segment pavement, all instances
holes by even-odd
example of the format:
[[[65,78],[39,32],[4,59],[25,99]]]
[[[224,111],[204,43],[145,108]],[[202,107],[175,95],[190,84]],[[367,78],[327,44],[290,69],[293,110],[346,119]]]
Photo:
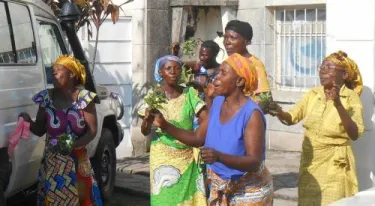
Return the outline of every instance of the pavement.
[[[300,156],[300,152],[291,152],[268,150],[266,154],[266,165],[273,176],[274,186],[274,206],[297,206],[297,186],[298,172]],[[149,197],[150,195],[149,166],[149,156],[128,157],[117,161],[117,173],[115,186],[138,195]]]

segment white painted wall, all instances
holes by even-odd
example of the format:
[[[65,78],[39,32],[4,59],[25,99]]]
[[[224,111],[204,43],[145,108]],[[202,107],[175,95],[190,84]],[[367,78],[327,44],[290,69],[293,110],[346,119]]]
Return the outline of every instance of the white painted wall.
[[[198,17],[198,21],[197,28],[195,34],[193,38],[197,40],[199,39],[203,41],[209,40],[213,40],[217,43],[218,43],[221,48],[224,49],[224,47],[222,43],[222,38],[218,38],[217,31],[223,31],[224,29],[222,25],[222,15],[220,7],[209,7],[209,10],[199,9]],[[221,51],[218,55],[217,60],[222,63],[222,60],[225,56],[225,52]],[[200,47],[201,46],[198,46],[196,52],[196,56],[192,57],[190,57],[191,60],[196,60],[199,58],[198,55]],[[190,58],[186,56],[185,56],[183,56],[184,60]],[[226,13],[225,15],[231,15],[227,13]],[[185,35],[184,33],[180,35]]]
[[[204,9],[199,9],[198,17],[199,21],[198,22],[197,27],[194,38],[198,39],[202,39],[203,41],[207,40],[211,40],[217,37],[216,31],[221,31],[223,30],[221,20],[221,14],[220,7],[209,7],[207,14]]]
[[[225,27],[228,22],[232,20],[236,19],[237,12],[235,8],[231,7],[210,7],[206,13],[204,9],[200,9],[198,15],[199,20],[197,26],[196,32],[193,39],[201,39],[202,41],[211,40],[215,41],[219,45],[221,49],[219,52],[216,60],[220,63],[224,61],[227,57],[224,46],[223,41],[223,37],[219,37],[216,32],[219,31],[224,32]],[[200,48],[198,45],[197,50],[198,55]],[[191,58],[195,59],[194,58],[198,59],[198,56]],[[185,35],[183,32],[181,35]],[[187,56],[183,58],[188,58]]]
[[[359,140],[354,143],[354,148],[357,164],[357,173],[361,191],[375,185],[375,180],[373,177],[375,174],[375,135],[374,126],[375,122],[374,107],[374,97],[375,73],[374,66],[375,49],[374,45],[375,35],[375,1],[361,1],[361,2],[346,0],[327,0],[327,54],[331,53],[340,49],[348,53],[349,57],[353,58],[357,63],[361,71],[365,86],[361,97],[364,108],[364,116],[366,129],[365,135]]]
[[[134,82],[138,81],[143,82],[146,75],[139,67],[143,68],[144,63],[143,61],[145,53],[144,46],[144,23],[145,15],[145,0],[135,0],[134,2],[123,5],[120,11],[120,17],[117,23],[114,25],[109,17],[102,25],[99,32],[99,40],[94,75],[97,84],[104,85],[111,91],[117,92],[121,96],[124,101],[125,107],[125,112],[124,116],[120,121],[124,131],[124,138],[116,150],[117,159],[132,156],[133,151],[133,147],[131,135],[132,123],[132,93]],[[81,29],[79,34],[81,39],[82,44],[91,62],[93,58],[96,33],[94,25],[92,25],[93,29],[93,34],[91,39],[89,39],[85,28]],[[114,3],[119,5],[125,1],[120,0],[115,0]]]
[[[292,6],[299,5],[303,5],[320,4],[325,4],[326,2],[326,0],[265,0],[266,5],[269,6],[287,6],[291,5]]]
[[[95,79],[97,84],[106,86],[111,91],[118,93],[123,99],[125,107],[124,117],[120,121],[121,124],[124,131],[124,138],[120,144],[116,149],[117,157],[120,159],[127,156],[131,156],[132,152],[132,145],[130,132],[131,124],[132,96],[132,18],[122,16],[114,26],[112,22],[109,18],[103,23],[99,32],[99,41],[97,51],[96,64],[94,73]],[[88,48],[90,59],[93,59],[96,33],[93,30],[93,38],[88,41]]]

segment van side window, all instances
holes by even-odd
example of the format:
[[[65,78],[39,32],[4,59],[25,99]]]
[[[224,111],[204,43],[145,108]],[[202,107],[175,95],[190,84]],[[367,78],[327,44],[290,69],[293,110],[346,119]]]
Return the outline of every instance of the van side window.
[[[4,2],[0,2],[0,41],[1,39],[0,48],[0,64],[4,64],[15,63],[15,56],[13,51],[11,38],[10,27],[8,20],[6,11],[5,4]]]
[[[60,46],[61,45],[63,45],[61,36],[59,35],[59,31],[56,25],[55,25],[48,23],[39,22],[39,26],[38,30],[41,47],[41,49],[43,57],[43,62],[45,67],[45,71],[47,80],[47,84],[52,84],[52,67],[54,62],[59,56],[63,54],[63,52]]]
[[[26,6],[19,4],[12,3],[8,3],[9,10],[9,14],[11,21],[11,27],[13,31],[14,41],[16,52],[16,62],[21,64],[25,64],[36,63],[37,58],[36,55],[36,46],[32,24],[29,10]]]

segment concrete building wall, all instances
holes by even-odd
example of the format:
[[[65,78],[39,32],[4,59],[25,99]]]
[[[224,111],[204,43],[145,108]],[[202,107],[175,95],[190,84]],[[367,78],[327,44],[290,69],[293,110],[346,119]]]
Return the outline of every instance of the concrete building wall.
[[[193,39],[198,40],[198,44],[196,48],[195,56],[184,55],[180,57],[185,61],[193,61],[198,60],[199,49],[202,42],[208,40],[218,40],[219,36],[217,35],[217,31],[223,31],[222,22],[222,16],[221,9],[218,5],[214,7],[212,6],[210,7],[201,7],[197,8],[198,10],[198,20],[196,28],[196,32],[194,34]],[[179,42],[183,42],[185,35],[185,30],[184,28],[180,35]],[[218,59],[222,59],[224,56],[224,52],[220,52]],[[186,22],[182,22],[180,27],[186,27]],[[183,16],[185,16],[187,11],[185,8],[184,11]],[[183,21],[186,21],[186,17],[184,17]]]
[[[141,122],[137,114],[137,110],[148,88],[153,82],[153,74],[154,64],[157,58],[169,52],[169,48],[171,32],[170,17],[169,0],[134,0],[133,2],[126,4],[121,7],[119,20],[114,26],[109,17],[103,24],[100,31],[97,58],[97,65],[94,74],[96,79],[99,84],[103,84],[111,90],[120,93],[123,98],[126,107],[125,116],[122,120],[125,134],[124,140],[117,149],[117,157],[120,158],[133,155],[139,155],[144,154],[147,150],[147,141],[140,131],[140,126]],[[88,39],[87,33],[87,29],[83,28],[79,33],[83,46],[87,51],[90,60],[93,58],[93,47],[94,43],[93,39]],[[114,3],[119,5],[125,2],[121,0],[114,0]],[[93,38],[96,35],[94,31]]]
[[[137,149],[138,144],[134,144],[134,141],[138,139],[133,135],[134,131],[133,125],[136,118],[134,111],[134,107],[139,100],[140,95],[142,90],[142,86],[145,84],[147,77],[147,70],[146,72],[147,65],[145,61],[144,61],[147,57],[147,37],[146,32],[148,28],[147,19],[147,0],[136,0],[128,4],[125,4],[120,11],[120,16],[128,16],[132,18],[132,57],[131,74],[132,72],[131,80],[131,102],[130,100],[131,109],[129,115],[129,128],[130,126],[129,134],[131,141],[132,147],[131,154],[134,155],[134,153]],[[114,3],[119,4],[123,3],[123,1],[117,0]],[[121,153],[125,153],[125,149],[122,149]],[[116,149],[121,151],[121,148]],[[109,29],[107,32],[111,32]],[[127,97],[130,96],[128,93]]]
[[[146,39],[144,34],[146,29],[145,25],[145,12],[146,0],[136,0],[133,2],[122,6],[118,22],[114,26],[110,18],[106,19],[100,28],[99,32],[98,47],[96,55],[96,64],[94,72],[94,76],[97,84],[104,85],[111,91],[118,92],[124,101],[125,107],[124,118],[120,121],[124,131],[124,138],[116,150],[117,158],[121,158],[133,155],[133,145],[131,132],[133,107],[132,106],[133,102],[136,101],[132,94],[138,88],[134,86],[139,82],[142,82],[146,73],[141,71],[145,68],[143,59],[146,55],[144,46]],[[96,32],[95,27],[92,23],[92,38],[88,37],[87,28],[84,27],[80,29],[79,34],[83,46],[86,50],[90,62],[92,62],[95,48],[95,42]],[[114,3],[119,5],[125,1],[115,0]]]
[[[141,120],[137,114],[137,110],[142,102],[142,100],[148,89],[154,81],[153,77],[154,65],[157,59],[165,54],[169,53],[171,30],[171,24],[169,23],[171,18],[171,11],[169,8],[169,0],[136,0],[132,3],[139,1],[144,1],[139,6],[128,10],[128,12],[132,12],[139,17],[139,21],[133,21],[133,27],[134,31],[133,34],[134,38],[138,38],[138,41],[135,41],[133,56],[134,61],[133,66],[132,89],[132,113],[131,136],[133,144],[133,155],[143,155],[147,150],[147,139],[141,134],[140,129]]]
[[[360,191],[375,186],[374,176],[375,174],[375,152],[374,148],[375,142],[375,136],[374,125],[375,121],[374,108],[374,101],[375,69],[374,71],[375,51],[374,43],[375,37],[375,5],[374,1],[363,1],[360,3],[347,0],[346,1],[334,0],[327,0],[327,54],[339,50],[345,51],[352,59],[356,61],[362,74],[364,85],[363,92],[361,98],[364,108],[365,132],[364,136],[362,137],[353,144],[356,158],[357,168],[357,175],[359,179]]]
[[[275,17],[277,9],[315,8],[319,5],[324,5],[325,0],[269,0],[240,0],[237,15],[237,19],[248,22],[252,25],[254,35],[251,44],[248,48],[249,52],[259,58],[264,62],[268,75],[268,79],[271,86],[274,99],[286,110],[290,108],[294,104],[301,98],[304,92],[282,90],[278,89],[276,83],[279,83],[279,79],[277,79],[276,68],[281,59],[280,55],[277,55],[275,48],[279,46],[275,38],[276,22],[276,18]],[[301,123],[293,126],[286,126],[280,123],[280,122],[277,118],[267,115],[267,146],[269,149],[273,149],[289,151],[301,151],[303,136],[303,129]]]
[[[250,1],[246,0],[240,0],[237,15],[238,20],[249,22],[253,28],[253,38],[251,43],[248,47],[249,52],[263,61],[265,65],[267,73],[272,74],[275,66],[274,57],[275,54],[274,29],[271,25],[274,18],[272,10],[266,7],[266,3],[274,3],[273,1],[255,0]],[[267,127],[267,148],[272,149],[291,151],[300,151],[301,149],[303,129],[300,124],[290,127],[281,124],[277,118],[266,115]],[[301,93],[295,93],[273,90],[272,92],[275,100],[279,102],[283,108],[287,109],[291,107],[291,104],[295,103],[301,95]],[[271,85],[273,85],[274,80],[269,74],[268,78]]]
[[[201,39],[202,41],[211,40],[215,39],[218,36],[216,32],[218,31],[222,31],[223,29],[221,22],[221,12],[220,7],[207,7],[207,9],[200,8],[198,14],[198,18],[199,20],[197,25],[197,29],[193,38],[196,39]]]
[[[372,1],[359,2],[334,0],[300,0],[296,1],[286,0],[254,0],[250,1],[246,0],[240,0],[239,5],[237,19],[249,22],[253,26],[254,36],[252,43],[249,47],[249,51],[263,61],[269,73],[273,72],[279,57],[274,58],[275,53],[274,49],[276,45],[274,37],[274,9],[293,8],[314,8],[322,6],[326,6],[326,39],[327,45],[326,54],[342,49],[357,62],[362,74],[365,87],[361,97],[364,108],[364,115],[366,130],[365,135],[353,144],[356,159],[360,190],[366,189],[375,185],[375,150],[372,148],[375,143],[374,121],[375,123],[374,106],[375,74],[374,65],[375,49],[374,45],[375,33],[375,3]],[[267,142],[268,148],[274,149],[294,151],[300,151],[303,138],[303,129],[301,124],[288,127],[283,125],[274,117],[267,116]],[[274,87],[273,92],[274,99],[279,102],[287,110],[301,98],[304,92],[288,91],[277,90]],[[271,78],[269,78],[270,83],[276,82]]]

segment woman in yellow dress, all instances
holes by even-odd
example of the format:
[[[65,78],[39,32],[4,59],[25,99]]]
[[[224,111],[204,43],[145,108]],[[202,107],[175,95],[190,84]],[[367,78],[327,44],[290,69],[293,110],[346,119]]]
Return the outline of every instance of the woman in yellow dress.
[[[298,191],[299,198],[298,205],[326,205],[342,198],[354,195],[358,190],[358,185],[355,164],[355,160],[352,149],[352,141],[356,140],[363,134],[364,130],[362,104],[359,96],[361,93],[363,85],[361,75],[355,62],[351,59],[343,51],[338,51],[325,58],[319,70],[321,86],[312,89],[290,110],[286,113],[279,108],[276,115],[285,125],[293,125],[304,120],[303,126],[305,130],[302,151],[299,174]]]

